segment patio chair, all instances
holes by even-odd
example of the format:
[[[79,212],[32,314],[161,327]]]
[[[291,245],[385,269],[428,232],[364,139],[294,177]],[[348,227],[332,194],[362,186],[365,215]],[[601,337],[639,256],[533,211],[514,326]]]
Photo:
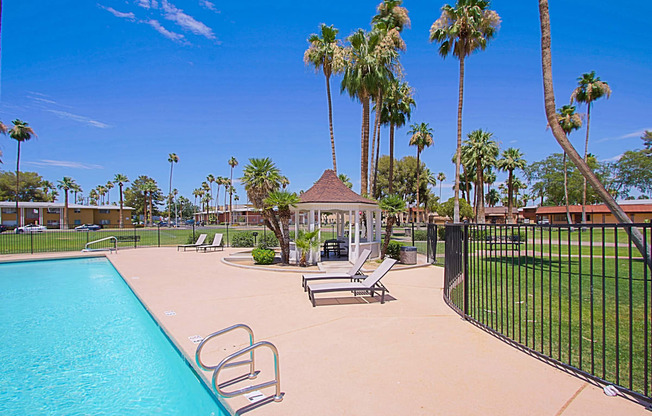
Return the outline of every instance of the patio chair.
[[[349,279],[352,281],[359,280],[367,276],[361,273],[361,269],[371,253],[371,249],[364,249],[356,261],[348,271],[343,273],[332,273],[310,274],[302,275],[302,286],[306,292],[307,282],[318,280],[333,279]]]
[[[202,250],[205,252],[209,250],[217,250],[218,248],[223,251],[222,239],[223,235],[219,233],[215,235],[213,241],[211,245],[201,245],[196,247],[197,251]]]
[[[200,234],[200,235],[195,243],[193,244],[178,245],[177,247],[177,251],[181,248],[183,247],[185,252],[187,248],[195,248],[199,246],[203,245],[207,237],[207,234]]]
[[[315,294],[318,293],[351,291],[356,295],[360,292],[369,292],[372,297],[379,291],[382,293],[380,303],[384,305],[385,297],[385,293],[389,291],[380,281],[392,267],[396,263],[396,259],[386,258],[380,266],[364,280],[360,282],[323,283],[319,284],[307,284],[308,295],[313,307],[315,307]]]

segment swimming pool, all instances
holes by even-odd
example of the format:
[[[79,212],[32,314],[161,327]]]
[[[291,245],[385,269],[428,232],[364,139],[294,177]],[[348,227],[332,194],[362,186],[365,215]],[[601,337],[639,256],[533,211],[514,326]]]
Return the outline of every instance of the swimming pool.
[[[66,414],[171,415],[227,415],[160,329],[111,264],[104,257],[0,264],[0,392],[0,415]]]

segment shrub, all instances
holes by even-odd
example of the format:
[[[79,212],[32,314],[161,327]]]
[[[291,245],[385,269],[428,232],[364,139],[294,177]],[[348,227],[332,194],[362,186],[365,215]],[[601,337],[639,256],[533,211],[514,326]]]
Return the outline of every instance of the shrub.
[[[390,242],[387,249],[386,255],[391,258],[397,260],[401,259],[400,258],[400,249],[404,244],[401,243],[396,241],[390,241]]]
[[[248,232],[235,232],[231,237],[231,247],[254,247],[254,238],[252,233]]]
[[[255,263],[264,265],[273,263],[275,252],[272,250],[257,248],[252,251],[252,255]]]
[[[439,226],[437,227],[438,239],[440,241],[445,241],[446,230],[445,226]]]
[[[274,247],[278,247],[279,245],[278,239],[276,237],[273,232],[268,232],[264,233],[259,233],[258,237],[259,241],[258,246],[264,248]]]
[[[415,230],[414,235],[414,240],[417,241],[427,241],[427,230]]]

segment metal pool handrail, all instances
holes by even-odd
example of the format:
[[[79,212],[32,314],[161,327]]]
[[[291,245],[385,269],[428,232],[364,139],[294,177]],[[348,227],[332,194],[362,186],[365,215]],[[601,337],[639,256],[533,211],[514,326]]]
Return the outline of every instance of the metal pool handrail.
[[[226,333],[228,333],[237,329],[244,329],[249,335],[249,346],[254,345],[254,339],[253,330],[248,326],[244,324],[236,324],[216,332],[209,335],[201,341],[197,348],[195,356],[196,356],[196,362],[199,367],[205,370],[209,371],[217,368],[219,364],[212,366],[206,365],[201,359],[201,352],[208,341]],[[249,360],[232,363],[227,367],[231,367],[248,364],[250,365],[249,378],[255,378],[256,374],[255,369],[255,363],[253,351],[251,351]]]
[[[113,236],[108,236],[110,237],[107,237],[90,242],[86,243],[83,251],[91,251],[88,247],[92,244],[100,242],[109,240],[113,240],[114,245],[113,249],[109,248],[109,251],[114,250],[117,252],[117,246],[118,240],[117,242],[117,237]]]

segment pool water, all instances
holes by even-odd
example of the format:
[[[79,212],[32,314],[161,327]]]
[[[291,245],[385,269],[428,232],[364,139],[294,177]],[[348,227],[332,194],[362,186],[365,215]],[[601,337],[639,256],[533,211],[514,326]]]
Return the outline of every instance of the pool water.
[[[105,258],[89,258],[0,264],[0,415],[72,414],[161,415],[227,415],[160,329],[111,264]]]

